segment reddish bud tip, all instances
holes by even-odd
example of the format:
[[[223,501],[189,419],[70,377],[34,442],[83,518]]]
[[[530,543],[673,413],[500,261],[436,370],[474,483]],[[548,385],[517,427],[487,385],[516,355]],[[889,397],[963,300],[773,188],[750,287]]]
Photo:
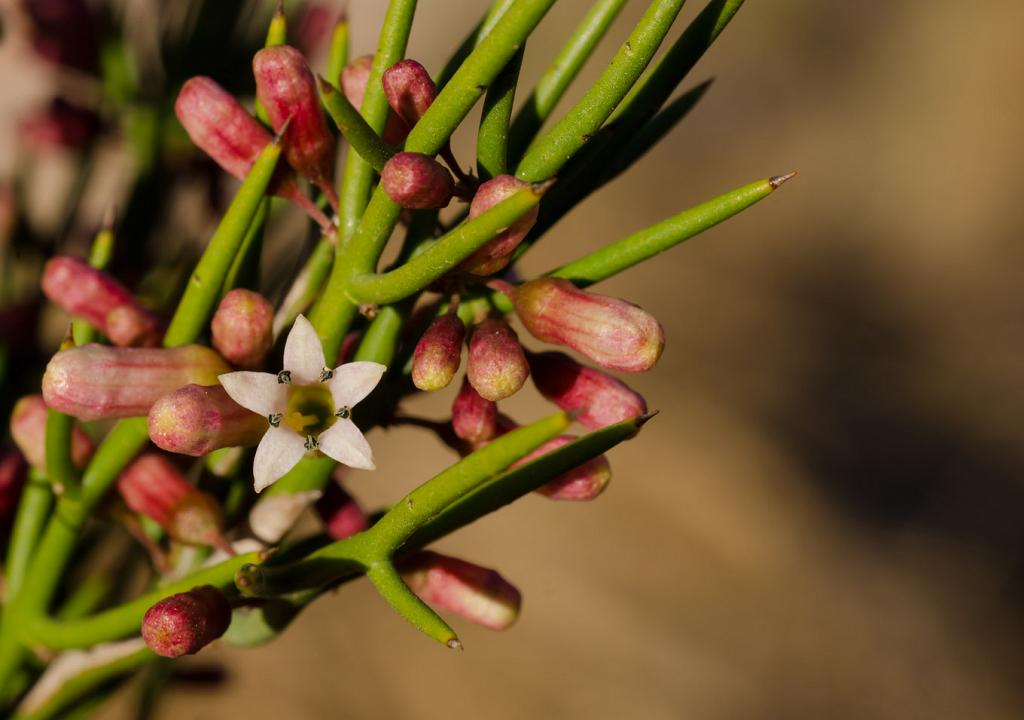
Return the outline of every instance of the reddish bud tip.
[[[22,397],[15,405],[10,418],[10,432],[13,440],[30,465],[44,472],[46,471],[46,461],[45,442],[47,418],[47,406],[41,394]],[[95,445],[89,435],[76,424],[72,431],[72,462],[76,468],[81,469],[85,467],[93,453]]]
[[[274,343],[272,330],[274,311],[272,306],[261,294],[245,289],[234,289],[227,293],[221,301],[211,323],[213,346],[221,355],[235,366],[250,369],[259,367]]]
[[[366,515],[356,500],[349,495],[341,485],[336,482],[330,482],[326,488],[324,494],[316,503],[316,508],[328,534],[335,540],[340,540],[354,535],[366,529],[368,522]]]
[[[464,379],[462,386],[452,405],[452,427],[457,437],[470,443],[476,444],[488,441],[495,437],[498,432],[497,421],[497,407],[495,403],[482,397],[473,387],[468,380]]]
[[[435,319],[421,337],[414,350],[412,372],[413,383],[418,389],[426,391],[436,391],[448,386],[460,366],[462,346],[465,334],[465,327],[457,315],[449,313]]]
[[[195,653],[222,635],[228,628],[231,618],[231,607],[226,597],[215,587],[208,585],[194,588],[188,592],[173,595],[158,602],[147,611],[142,622],[141,632],[146,645],[159,656],[173,658]]]
[[[22,454],[15,450],[0,451],[0,526],[6,526],[13,517],[17,507],[26,476],[26,462]]]
[[[566,411],[578,413],[576,419],[589,428],[596,429],[624,420],[644,415],[647,409],[646,403],[642,397],[622,382],[602,371],[584,366],[561,352],[547,352],[529,356],[534,384],[544,397]]]
[[[469,381],[480,395],[488,400],[497,401],[515,394],[522,386],[529,375],[530,371],[524,352],[518,341],[517,335],[508,324],[500,320],[488,319],[474,326],[469,347],[467,374]]]
[[[365,55],[357,58],[342,70],[339,79],[339,84],[350,103],[357,108],[361,108],[373,62],[373,55]],[[383,136],[384,141],[391,146],[397,147],[402,145],[409,131],[408,127],[402,119],[393,112],[389,112]]]
[[[463,270],[481,276],[493,274],[508,265],[516,248],[522,241],[536,222],[539,209],[535,206],[464,261],[460,266]],[[530,186],[510,175],[500,175],[480,185],[470,204],[469,218],[475,218],[515,193]]]
[[[426,112],[437,96],[437,89],[429,74],[421,64],[414,60],[407,59],[399,62],[383,73],[382,82],[390,107],[411,129]]]
[[[256,445],[268,427],[267,419],[248,410],[235,403],[220,385],[204,386],[189,384],[159,398],[152,406],[148,415],[148,428],[150,437],[157,446],[169,452],[184,454],[199,457],[219,448]]]
[[[493,630],[505,630],[515,622],[521,605],[521,593],[495,570],[484,568],[462,560],[429,551],[422,551],[401,562],[399,569],[408,587],[426,603],[436,608],[454,613],[474,623]]]
[[[455,191],[455,183],[449,171],[437,161],[423,153],[401,152],[391,158],[385,165],[381,173],[381,185],[392,201],[405,208],[412,209],[444,208],[448,205]]]
[[[604,368],[628,372],[646,371],[653,367],[663,351],[665,341],[663,327],[653,316],[637,306],[622,300],[583,291],[565,279],[542,278],[524,283],[513,295],[516,313],[530,332],[540,340],[573,348]]]

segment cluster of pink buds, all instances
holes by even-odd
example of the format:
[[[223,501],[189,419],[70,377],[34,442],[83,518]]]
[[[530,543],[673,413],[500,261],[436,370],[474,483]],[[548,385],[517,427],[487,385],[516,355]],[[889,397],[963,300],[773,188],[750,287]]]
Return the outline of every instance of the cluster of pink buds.
[[[205,585],[166,598],[153,605],[145,614],[142,624],[142,636],[147,646],[155,653],[163,657],[173,658],[196,653],[225,633],[231,621],[231,606],[222,592],[213,586]]]
[[[356,108],[361,108],[373,62],[373,55],[365,55],[357,58],[342,70],[339,79],[339,84],[349,102]],[[409,131],[408,127],[401,117],[392,111],[388,116],[387,122],[382,137],[387,144],[397,147],[402,145]]]

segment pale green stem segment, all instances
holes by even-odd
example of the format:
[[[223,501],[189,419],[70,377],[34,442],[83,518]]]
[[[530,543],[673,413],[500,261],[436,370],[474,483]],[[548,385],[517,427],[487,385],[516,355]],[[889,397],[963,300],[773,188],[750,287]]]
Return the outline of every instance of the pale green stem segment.
[[[408,588],[391,562],[382,559],[367,570],[367,576],[381,595],[399,614],[427,636],[453,649],[461,649],[461,644],[452,628],[435,612]]]
[[[338,128],[353,150],[377,172],[381,171],[388,160],[395,154],[395,150],[386,144],[374,130],[363,118],[359,111],[348,100],[343,93],[323,78],[318,78],[321,101]]]
[[[220,294],[221,298],[229,291],[238,287],[257,288],[259,279],[259,268],[266,222],[268,216],[271,199],[267,197],[262,200],[225,277],[222,289]]]
[[[682,7],[684,0],[655,0],[646,12],[604,72],[578,103],[548,132],[536,140],[526,152],[517,169],[516,176],[521,180],[535,182],[552,178],[561,168],[599,129],[619,104],[647,66]]]
[[[350,27],[346,13],[344,10],[333,28],[329,47],[326,68],[327,77],[332,84],[339,84],[341,71],[348,65],[350,52]]]
[[[90,266],[99,270],[105,270],[112,260],[115,244],[115,237],[112,227],[112,220],[104,222],[104,226],[95,236],[91,247],[88,261]],[[97,334],[96,329],[83,319],[74,319],[72,323],[72,336],[76,346],[86,344],[94,341]]]
[[[302,313],[313,303],[330,274],[335,257],[335,237],[321,236],[301,271],[296,277],[283,300],[280,308],[275,315],[273,328],[275,339],[286,329],[291,326],[297,316]]]
[[[270,47],[287,44],[287,21],[281,4],[279,4],[272,16],[266,33],[264,47]],[[270,123],[269,116],[257,97],[254,102],[254,109],[257,116],[262,123],[269,127]]]
[[[47,467],[47,471],[50,481],[60,486],[66,492],[77,492],[79,485],[80,476],[74,465],[71,452],[74,422],[74,418],[49,408],[47,414],[45,436],[45,452]]]
[[[496,23],[516,0],[495,0],[481,20],[463,40],[438,74],[435,80],[436,86],[439,90],[445,86],[473,50],[479,43],[493,28]]]
[[[481,182],[508,173],[508,157],[509,129],[516,90],[525,48],[520,48],[489,88],[485,97],[477,139],[477,166]]]
[[[48,478],[38,470],[33,468],[30,472],[19,502],[9,543],[4,567],[5,577],[5,601],[8,605],[11,599],[18,594],[24,582],[34,548],[48,516],[53,503],[53,493]]]
[[[554,109],[607,32],[625,5],[626,0],[597,0],[538,82],[535,89],[526,100],[511,126],[509,142],[509,162],[517,165],[526,148]]]

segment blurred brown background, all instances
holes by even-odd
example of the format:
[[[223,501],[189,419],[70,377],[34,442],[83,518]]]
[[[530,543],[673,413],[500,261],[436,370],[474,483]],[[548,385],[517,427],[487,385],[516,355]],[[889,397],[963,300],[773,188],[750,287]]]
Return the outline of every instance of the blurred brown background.
[[[447,652],[409,628],[362,582],[319,601],[273,646],[245,651],[217,646],[192,664],[226,663],[229,679],[221,692],[178,687],[161,705],[159,718],[351,718],[1007,718],[1024,716],[1020,608],[1024,593],[1024,382],[1020,359],[1024,344],[1022,167],[1024,6],[1019,0],[970,2],[773,0],[748,2],[686,86],[715,75],[716,83],[689,119],[654,153],[563,221],[524,263],[527,270],[541,271],[747,181],[796,169],[800,177],[744,215],[597,289],[640,303],[663,320],[670,341],[657,370],[628,380],[661,412],[640,437],[611,453],[616,478],[606,494],[590,505],[565,505],[532,497],[440,544],[448,552],[500,570],[524,592],[524,611],[516,627],[499,636],[456,621],[466,652]],[[374,435],[379,471],[354,476],[351,487],[369,505],[386,502],[451,462],[450,454],[416,429]],[[435,71],[486,6],[484,2],[421,0],[409,53]],[[528,44],[523,85],[536,78],[589,4],[583,0],[562,0]],[[385,2],[352,1],[356,54],[372,51]],[[647,3],[631,2],[583,77],[594,78]],[[508,407],[521,420],[545,409],[531,389]],[[408,409],[441,418],[451,397],[445,393]],[[471,157],[472,132],[460,134],[459,157]],[[129,717],[127,697],[105,717]],[[677,24],[680,28],[703,4],[693,1]]]

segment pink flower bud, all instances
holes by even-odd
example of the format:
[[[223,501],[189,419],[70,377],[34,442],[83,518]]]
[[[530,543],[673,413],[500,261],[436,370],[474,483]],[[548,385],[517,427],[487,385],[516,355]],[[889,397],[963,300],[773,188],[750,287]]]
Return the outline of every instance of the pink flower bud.
[[[578,412],[577,420],[592,430],[645,414],[647,410],[646,403],[642,397],[619,380],[601,371],[581,365],[565,354],[558,352],[547,352],[529,356],[534,384],[543,396],[564,410]]]
[[[536,492],[554,500],[567,500],[571,501],[592,500],[602,493],[611,479],[611,468],[606,456],[602,454],[552,480],[538,488]],[[553,439],[513,464],[512,468],[527,464],[556,449],[574,441],[575,437],[568,435],[563,435]]]
[[[484,568],[462,560],[429,551],[421,551],[403,561],[399,569],[407,586],[425,602],[433,607],[454,613],[474,623],[493,630],[505,630],[515,622],[521,605],[521,593],[495,570]]]
[[[435,319],[421,337],[414,350],[412,372],[413,383],[418,389],[426,391],[436,391],[448,386],[460,366],[462,345],[464,340],[465,328],[458,316],[452,313],[448,313]]]
[[[365,530],[368,525],[367,517],[357,501],[350,496],[339,483],[333,481],[328,483],[323,496],[316,502],[316,508],[321,518],[327,532],[333,539],[339,540],[349,537]]]
[[[536,222],[539,207],[534,207],[470,256],[459,266],[465,271],[481,276],[493,274],[508,265],[516,248],[522,241]],[[509,175],[500,175],[480,185],[471,202],[469,214],[470,219],[476,218],[516,192],[530,186]]]
[[[24,145],[35,148],[76,148],[84,146],[99,131],[99,119],[94,111],[72,105],[58,98],[51,101],[48,106],[31,115],[19,124],[19,138]]]
[[[501,320],[487,319],[475,326],[470,339],[467,374],[469,381],[480,395],[488,400],[497,401],[515,394],[522,386],[529,375],[530,371],[524,352],[518,341],[517,335],[508,324]]]
[[[339,83],[346,97],[354,107],[361,108],[373,61],[373,55],[364,55],[353,60],[340,74]],[[383,136],[384,141],[391,146],[397,147],[402,145],[409,131],[408,127],[400,117],[393,112],[389,112]]]
[[[195,145],[202,149],[224,170],[240,180],[244,178],[264,147],[272,141],[270,133],[229,93],[208,77],[198,76],[190,79],[182,87],[175,104],[176,115]],[[285,163],[279,163],[271,192],[292,201],[324,228],[330,227],[331,223],[323,214],[299,189],[293,171]]]
[[[260,294],[246,289],[234,289],[227,293],[221,301],[211,323],[212,345],[221,355],[235,366],[248,369],[259,368],[273,344],[272,328],[274,313],[272,305]]]
[[[455,183],[449,171],[441,164],[427,155],[409,152],[400,152],[393,156],[385,165],[381,173],[381,185],[392,201],[405,208],[414,209],[444,208],[448,205],[455,191]]]
[[[22,454],[15,450],[0,451],[0,526],[6,526],[13,517],[19,501],[26,475],[26,462]]]
[[[219,375],[231,369],[216,352],[203,346],[191,345],[167,349],[157,348],[116,348],[89,344],[59,352],[50,360],[42,381],[43,396],[47,406],[83,420],[110,419],[145,415],[160,397],[187,384],[214,385]]]
[[[661,355],[665,343],[663,327],[654,317],[639,307],[622,300],[582,291],[566,279],[542,278],[527,282],[511,293],[518,316],[530,332],[540,340],[573,348],[604,368],[628,372],[646,371],[653,367]]]
[[[237,405],[220,385],[204,386],[189,384],[161,397],[152,405],[148,415],[149,436],[155,444],[166,451],[200,457],[218,448],[257,445],[268,427],[268,419]]]
[[[468,442],[475,444],[485,442],[496,436],[497,432],[496,420],[497,416],[497,407],[495,403],[480,396],[467,379],[464,378],[462,386],[452,405],[452,426],[457,437]]]
[[[397,63],[383,73],[382,82],[390,107],[411,129],[426,112],[437,96],[437,89],[429,74],[423,66],[415,60],[406,59]]]
[[[13,440],[30,465],[44,472],[46,468],[45,440],[48,409],[42,395],[30,395],[22,398],[15,404],[10,420],[10,432]],[[73,428],[71,452],[73,465],[79,469],[85,468],[96,446],[89,435],[76,424]]]
[[[222,519],[221,511],[214,497],[200,491],[188,482],[175,465],[162,455],[155,453],[144,453],[129,465],[118,478],[117,488],[126,505],[131,509],[153,520],[177,542],[193,545],[210,545],[232,552],[221,531]]]
[[[189,654],[194,654],[226,632],[231,620],[231,607],[223,593],[215,587],[207,585],[194,588],[188,592],[176,594],[159,601],[146,612],[142,623],[141,632],[146,645],[158,655],[163,657],[174,658]]]
[[[159,343],[161,334],[158,320],[153,314],[142,306],[127,289],[108,274],[92,267],[85,261],[74,257],[63,256],[53,258],[46,264],[41,281],[42,289],[49,299],[69,313],[86,320],[110,337],[111,341],[120,346],[140,345],[153,346]]]
[[[337,210],[337,198],[333,185],[335,150],[334,136],[329,132],[319,98],[316,82],[301,53],[293,47],[282,45],[262,49],[253,57],[253,69],[259,101],[265,108],[272,127],[280,133],[288,122],[284,143],[284,152],[289,164],[319,188]]]

